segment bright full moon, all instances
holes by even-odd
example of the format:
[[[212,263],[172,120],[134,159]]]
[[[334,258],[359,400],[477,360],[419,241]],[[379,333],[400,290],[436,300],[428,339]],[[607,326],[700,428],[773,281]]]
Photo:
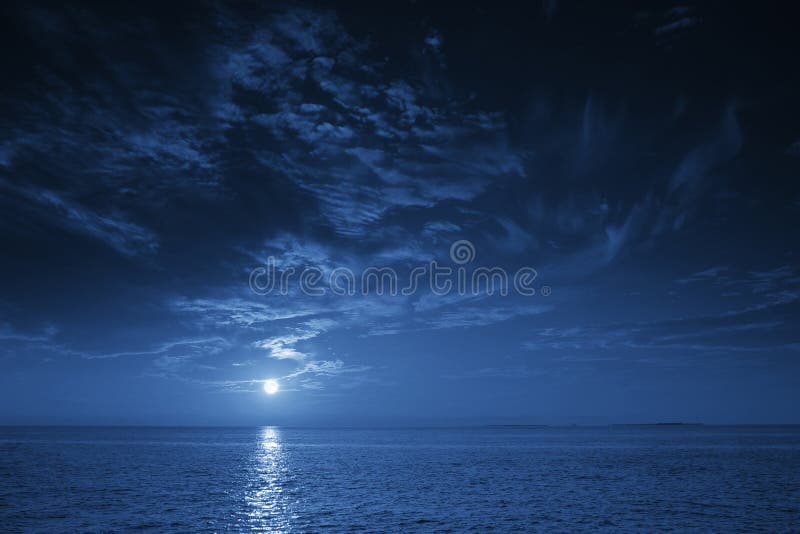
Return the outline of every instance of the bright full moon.
[[[278,381],[274,379],[268,379],[264,381],[263,388],[265,392],[270,395],[276,394],[280,388]]]

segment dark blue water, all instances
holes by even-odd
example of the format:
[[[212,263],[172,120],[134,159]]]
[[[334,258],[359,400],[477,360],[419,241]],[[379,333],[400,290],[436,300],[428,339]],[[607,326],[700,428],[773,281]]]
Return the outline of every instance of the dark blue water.
[[[350,430],[263,428],[160,428],[0,427],[0,525],[4,531],[99,531],[145,529],[156,531],[322,531],[523,531],[630,530],[797,531],[800,527],[800,427],[621,427],[599,428],[497,428]]]

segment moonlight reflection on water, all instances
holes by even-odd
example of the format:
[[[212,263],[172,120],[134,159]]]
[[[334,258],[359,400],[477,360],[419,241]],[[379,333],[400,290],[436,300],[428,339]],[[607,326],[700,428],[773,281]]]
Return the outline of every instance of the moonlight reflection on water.
[[[261,430],[260,440],[253,454],[250,473],[249,489],[245,497],[248,511],[248,527],[260,530],[284,531],[289,529],[291,517],[289,499],[286,493],[287,489],[288,473],[286,453],[282,444],[280,431],[273,427],[266,427]]]

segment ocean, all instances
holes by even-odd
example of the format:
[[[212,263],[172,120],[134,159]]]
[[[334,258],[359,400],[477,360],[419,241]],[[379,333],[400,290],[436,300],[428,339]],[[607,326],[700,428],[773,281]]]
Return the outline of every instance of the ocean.
[[[5,532],[152,531],[384,532],[388,531],[557,532],[598,531],[800,531],[800,427],[615,426],[607,427],[495,427],[387,429],[91,427],[0,427],[0,530]]]

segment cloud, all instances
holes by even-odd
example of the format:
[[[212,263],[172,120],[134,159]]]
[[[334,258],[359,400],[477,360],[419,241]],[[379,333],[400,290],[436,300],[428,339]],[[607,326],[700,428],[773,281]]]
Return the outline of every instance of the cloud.
[[[441,32],[434,28],[431,28],[424,39],[424,43],[423,54],[429,55],[433,57],[440,68],[446,68],[446,58],[443,50],[444,38]]]
[[[671,177],[668,185],[669,189],[660,211],[651,231],[651,235],[655,236],[670,231],[679,231],[696,210],[704,196],[713,184],[711,177],[712,172],[733,159],[740,151],[743,141],[734,103],[729,103],[725,109],[720,130],[710,142],[692,150],[685,156]]]
[[[17,343],[48,346],[58,331],[56,327],[51,325],[34,331],[21,331],[8,322],[0,321],[0,342],[11,343]]]
[[[800,290],[800,278],[794,269],[787,265],[783,265],[771,269],[760,271],[738,272],[727,266],[715,266],[676,280],[677,284],[709,283],[714,286],[723,288],[727,291],[726,295],[733,295],[735,290],[739,295],[745,292],[753,294],[760,294],[772,299],[783,301],[792,294]]]
[[[340,373],[345,368],[344,363],[340,360],[326,361],[323,360],[319,361],[312,361],[308,362],[301,368],[283,377],[283,378],[288,379],[295,378],[308,373],[317,374],[331,375]]]
[[[709,280],[714,281],[718,281],[727,278],[723,274],[731,269],[727,266],[715,266],[692,274],[687,277],[676,280],[676,283],[685,284],[693,282]]]
[[[340,381],[336,384],[340,387],[351,387],[356,386],[363,381],[363,378],[356,379],[357,376],[369,371],[373,367],[362,365],[356,365],[346,366],[342,360],[315,360],[307,362],[304,366],[289,374],[283,377],[284,380],[297,381],[302,389],[313,390],[319,390],[324,389],[324,384],[323,380],[337,377],[341,378],[344,374],[348,377],[348,381],[344,382]]]
[[[178,66],[168,64],[174,57],[161,47],[165,45],[147,24],[137,27],[137,39],[129,40],[131,28],[101,20],[88,11],[50,12],[39,9],[28,14],[29,31],[44,42],[69,40],[72,46],[49,47],[47,56],[37,57],[38,66],[29,91],[8,109],[19,109],[25,116],[5,130],[1,142],[4,165],[42,182],[55,174],[63,186],[69,184],[74,189],[88,190],[106,200],[134,199],[145,204],[162,203],[164,191],[198,195],[217,191],[219,184],[218,156],[224,130],[223,124],[209,119],[203,100],[198,97],[198,81],[182,79]],[[63,73],[74,72],[82,51],[91,49],[97,68],[85,68],[77,79]],[[131,41],[139,59],[135,61],[119,61],[119,50],[131,48]],[[157,70],[174,68],[174,76],[152,76]],[[42,17],[56,23],[42,25]],[[50,28],[46,35],[39,35],[43,27]],[[159,58],[151,62],[146,60],[151,54]]]
[[[365,336],[375,336],[403,334],[407,335],[418,331],[487,326],[521,317],[537,315],[553,310],[553,306],[548,304],[528,303],[513,301],[509,298],[504,304],[488,300],[485,295],[471,296],[450,295],[446,296],[425,295],[413,304],[414,314],[410,316],[405,314],[378,321],[369,321],[370,327]],[[507,297],[502,297],[498,300],[503,301]]]
[[[371,55],[368,46],[352,38],[333,14],[303,10],[277,15],[266,25],[270,29],[256,31],[241,45],[221,48],[217,74],[229,88],[228,96],[254,134],[267,133],[276,149],[256,151],[259,162],[271,171],[285,176],[317,199],[322,219],[341,237],[366,238],[379,222],[395,210],[432,207],[446,200],[470,201],[496,179],[525,175],[521,159],[504,142],[505,123],[501,116],[480,110],[470,110],[427,93],[425,88],[403,80],[388,80],[383,63]],[[237,88],[256,92],[271,105],[264,108],[238,101]],[[433,32],[426,41],[428,46],[438,49],[442,39]]]
[[[493,306],[489,305],[481,306],[460,306],[440,313],[426,321],[427,326],[432,329],[442,329],[485,326],[509,320],[518,317],[536,315],[551,311],[554,307],[544,304],[529,304],[523,305]]]
[[[728,161],[737,155],[742,145],[742,135],[736,115],[736,109],[734,104],[729,104],[724,111],[720,132],[713,141],[688,153],[682,161],[672,177],[669,186],[672,193],[684,188],[691,190],[695,189],[698,183],[714,168]]]
[[[279,307],[237,297],[217,299],[211,298],[204,298],[188,299],[180,296],[169,301],[169,306],[176,311],[191,316],[193,323],[199,325],[254,327],[264,323],[313,315],[317,311],[312,306],[304,307],[293,306]]]
[[[536,249],[538,245],[536,238],[508,217],[500,217],[496,220],[502,229],[501,235],[496,235],[492,241],[499,249],[511,254],[519,254]]]
[[[664,11],[657,18],[657,25],[652,32],[658,37],[664,38],[669,37],[675,38],[690,28],[696,26],[701,22],[700,18],[694,15],[694,8],[689,6],[675,6]]]
[[[525,349],[533,351],[565,351],[569,353],[606,358],[606,354],[617,358],[624,354],[631,358],[649,356],[655,361],[679,362],[689,358],[711,354],[728,355],[749,355],[754,358],[765,357],[780,351],[800,351],[794,307],[798,298],[781,302],[769,302],[761,306],[753,306],[712,314],[665,320],[607,324],[596,326],[582,326],[538,329],[535,333],[536,337],[522,344]]]
[[[687,29],[697,25],[699,21],[697,18],[689,17],[683,17],[658,27],[653,31],[656,35],[660,36]]]
[[[229,341],[221,337],[211,337],[209,338],[194,338],[174,340],[164,342],[150,349],[109,353],[93,354],[86,353],[82,356],[86,359],[112,359],[126,357],[139,357],[158,356],[161,361],[190,359],[198,357],[218,354],[231,346]]]
[[[315,338],[338,325],[335,321],[328,319],[313,319],[292,328],[292,333],[285,335],[265,339],[255,342],[254,346],[269,351],[269,357],[276,359],[287,359],[299,361],[306,360],[310,354],[299,351],[296,347],[297,343]]]
[[[92,210],[51,190],[29,186],[16,186],[0,178],[0,187],[5,188],[25,200],[29,208],[54,225],[99,239],[118,252],[127,256],[146,255],[154,254],[158,248],[158,238],[153,232],[128,220],[121,213],[102,214]]]

